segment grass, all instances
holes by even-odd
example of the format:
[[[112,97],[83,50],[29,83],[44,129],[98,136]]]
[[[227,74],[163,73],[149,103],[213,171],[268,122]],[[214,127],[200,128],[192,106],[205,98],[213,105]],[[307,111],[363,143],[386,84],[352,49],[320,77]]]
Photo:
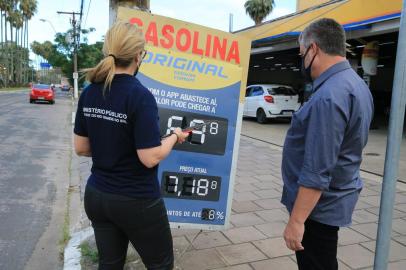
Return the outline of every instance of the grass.
[[[70,216],[69,218],[70,210],[69,212],[71,198],[71,194],[73,190],[70,186],[68,189],[66,203],[66,210],[64,216],[64,220],[62,230],[62,236],[59,242],[60,254],[61,259],[63,260],[64,256],[64,250],[67,244],[71,237],[70,236]],[[71,174],[72,154],[72,148],[69,152],[68,173],[68,178],[71,179]]]
[[[71,191],[69,190],[68,189],[67,200],[67,208],[65,212],[64,219],[64,221],[62,229],[62,236],[59,242],[59,249],[61,260],[63,260],[64,256],[64,250],[67,244],[71,237],[70,238],[69,224],[70,226],[69,217],[69,213],[70,199],[70,195]]]
[[[4,88],[0,88],[0,92],[3,91],[11,91],[24,90],[28,89],[28,87],[24,87],[24,86],[22,87],[16,87]]]
[[[98,257],[98,252],[96,249],[92,248],[88,242],[84,242],[79,246],[81,251],[82,256],[82,260],[87,260],[94,264],[98,262],[99,256]]]

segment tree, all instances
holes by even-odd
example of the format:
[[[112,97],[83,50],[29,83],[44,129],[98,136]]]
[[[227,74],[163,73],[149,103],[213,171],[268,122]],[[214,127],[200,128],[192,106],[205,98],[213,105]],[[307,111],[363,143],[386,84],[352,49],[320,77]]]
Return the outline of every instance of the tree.
[[[273,10],[275,3],[274,5],[274,0],[247,0],[244,5],[246,12],[255,23],[255,25],[259,25]]]
[[[0,40],[1,44],[0,49],[0,70],[2,67],[4,71],[0,75],[6,86],[9,83],[17,85],[27,84],[28,80],[29,59],[28,38],[28,22],[37,11],[37,0],[0,0]]]
[[[10,71],[11,58],[9,54],[12,52],[9,47],[8,43],[7,22],[7,17],[9,13],[12,9],[12,1],[8,0],[0,0],[1,18],[2,23],[4,20],[4,42],[2,39],[2,65],[5,69],[5,73],[2,73],[2,78],[4,82],[4,86],[8,86],[9,77]],[[2,28],[3,30],[3,26],[2,24]]]
[[[66,37],[73,34],[73,30],[69,30],[67,33],[58,33],[55,38],[54,43],[47,41],[40,43],[35,41],[30,45],[34,53],[41,56],[45,59],[54,67],[59,67],[64,75],[69,78],[72,84],[73,62],[73,50],[74,48],[72,43],[68,43]],[[104,57],[102,52],[103,42],[98,42],[94,44],[88,45],[86,35],[94,31],[94,28],[80,30],[84,36],[83,41],[78,48],[78,69],[81,70],[87,68],[93,67]],[[81,77],[80,84],[85,80]]]
[[[150,8],[150,0],[136,0],[135,2],[136,6],[143,10],[149,10]]]
[[[37,11],[37,0],[21,0],[20,3],[20,11],[22,12],[24,24],[25,27],[23,27],[22,35],[23,47],[27,49],[28,51],[29,47],[28,32],[29,23],[28,23]],[[25,83],[27,80],[28,82],[29,70],[29,55],[27,55],[27,57],[24,61],[24,66],[23,70],[24,70],[23,74]]]

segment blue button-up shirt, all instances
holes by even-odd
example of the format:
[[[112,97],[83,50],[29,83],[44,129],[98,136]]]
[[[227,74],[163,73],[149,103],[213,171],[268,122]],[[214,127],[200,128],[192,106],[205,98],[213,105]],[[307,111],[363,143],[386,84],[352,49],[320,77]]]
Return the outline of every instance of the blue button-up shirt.
[[[299,186],[321,190],[322,195],[309,218],[321,223],[334,226],[347,226],[351,224],[351,217],[363,185],[359,172],[362,159],[362,151],[367,142],[369,128],[373,113],[373,101],[370,91],[365,83],[352,69],[347,60],[333,65],[314,81],[314,95],[293,116],[290,128],[287,133],[283,150],[282,175],[284,184],[282,202],[291,213],[297,196]]]

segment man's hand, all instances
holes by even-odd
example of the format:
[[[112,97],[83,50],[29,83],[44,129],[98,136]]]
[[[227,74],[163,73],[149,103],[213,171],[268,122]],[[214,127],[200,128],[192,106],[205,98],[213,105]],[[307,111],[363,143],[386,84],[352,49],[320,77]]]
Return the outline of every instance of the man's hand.
[[[304,227],[304,223],[307,219],[317,203],[321,197],[322,191],[310,188],[300,186],[297,197],[289,220],[284,232],[284,237],[286,244],[288,248],[294,251],[299,251],[304,249],[301,243],[302,242],[305,229]]]
[[[284,237],[286,244],[286,246],[290,249],[294,251],[297,251],[304,250],[304,248],[301,243],[303,239],[304,231],[304,223],[301,223],[290,219],[285,229],[284,233]]]

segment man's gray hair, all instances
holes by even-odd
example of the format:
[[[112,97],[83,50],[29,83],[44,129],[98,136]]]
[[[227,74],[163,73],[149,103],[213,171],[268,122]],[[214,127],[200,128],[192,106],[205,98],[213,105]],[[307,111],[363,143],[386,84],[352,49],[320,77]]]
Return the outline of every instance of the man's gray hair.
[[[307,26],[304,30],[299,37],[299,43],[307,49],[313,42],[325,53],[330,55],[346,57],[346,39],[345,32],[343,28],[339,23],[332,19],[327,18],[323,18],[316,21]]]

